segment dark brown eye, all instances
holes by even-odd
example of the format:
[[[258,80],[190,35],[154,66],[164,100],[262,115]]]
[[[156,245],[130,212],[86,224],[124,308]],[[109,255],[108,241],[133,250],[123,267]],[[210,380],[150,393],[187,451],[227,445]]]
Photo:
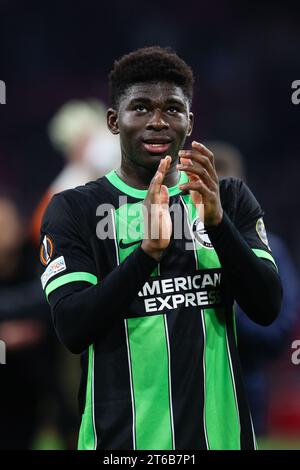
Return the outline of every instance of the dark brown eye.
[[[168,110],[171,114],[175,114],[179,112],[180,111],[177,107],[173,106],[170,106],[168,109]]]
[[[144,105],[140,104],[138,105],[136,105],[134,109],[139,112],[146,112],[147,110],[147,109]]]

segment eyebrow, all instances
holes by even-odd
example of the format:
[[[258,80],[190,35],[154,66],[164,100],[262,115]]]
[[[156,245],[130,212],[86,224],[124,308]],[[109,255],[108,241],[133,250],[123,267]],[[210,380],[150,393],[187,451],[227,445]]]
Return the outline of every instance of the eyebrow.
[[[149,97],[141,95],[141,96],[134,98],[129,102],[130,105],[141,102],[147,103],[151,103],[153,100],[152,101]],[[179,105],[185,106],[185,104],[183,100],[181,98],[177,97],[169,97],[171,98],[167,98],[165,102],[168,104],[173,103],[175,103]]]

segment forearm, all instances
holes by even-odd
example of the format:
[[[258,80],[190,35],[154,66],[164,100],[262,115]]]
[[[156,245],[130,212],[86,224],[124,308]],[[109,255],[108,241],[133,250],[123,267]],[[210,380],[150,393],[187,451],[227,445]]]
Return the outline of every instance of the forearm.
[[[138,293],[157,265],[157,261],[145,253],[142,248],[138,248],[122,263],[95,286],[88,287],[68,295],[60,299],[57,303],[52,303],[50,294],[49,300],[51,305],[54,322],[57,332],[61,340],[71,352],[80,353],[96,340],[100,332],[110,327],[113,323],[123,318],[126,311],[137,295]]]
[[[207,227],[207,231],[211,241],[217,253],[224,271],[226,280],[234,298],[245,313],[255,322],[262,325],[268,325],[274,321],[280,310],[282,295],[281,281],[275,269],[272,265],[270,261],[261,259],[255,255],[240,233],[231,221],[225,212],[222,221],[217,227]]]

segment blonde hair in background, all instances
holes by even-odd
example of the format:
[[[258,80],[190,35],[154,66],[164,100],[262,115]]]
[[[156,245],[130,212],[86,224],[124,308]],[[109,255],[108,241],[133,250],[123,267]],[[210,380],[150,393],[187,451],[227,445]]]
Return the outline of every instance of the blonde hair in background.
[[[106,107],[99,101],[91,99],[87,101],[75,100],[70,101],[63,105],[51,120],[48,127],[48,135],[54,147],[59,151],[63,153],[68,153],[71,149],[80,139],[101,129],[106,128]]]

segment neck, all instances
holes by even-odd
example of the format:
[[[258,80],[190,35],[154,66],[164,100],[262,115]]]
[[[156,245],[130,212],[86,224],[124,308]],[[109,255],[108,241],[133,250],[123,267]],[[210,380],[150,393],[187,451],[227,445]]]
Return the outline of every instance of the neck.
[[[132,163],[128,161],[122,161],[121,166],[116,171],[117,175],[127,184],[132,187],[143,190],[148,189],[150,183],[156,171],[151,168],[148,169],[137,165]],[[172,162],[169,170],[164,179],[163,184],[169,187],[175,186],[179,182],[180,176],[180,172],[176,168],[176,162]]]

